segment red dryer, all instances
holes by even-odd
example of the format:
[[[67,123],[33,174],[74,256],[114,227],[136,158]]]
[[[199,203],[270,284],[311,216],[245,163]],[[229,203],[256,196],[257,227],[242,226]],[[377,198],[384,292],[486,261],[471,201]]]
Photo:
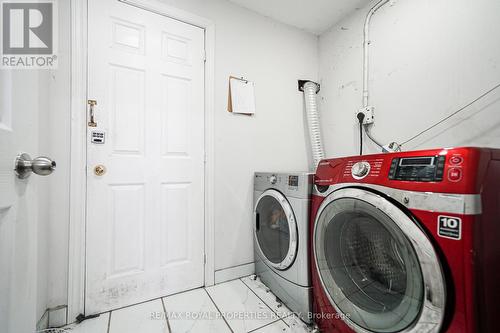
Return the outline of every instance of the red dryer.
[[[321,160],[316,173],[312,200],[311,225],[311,242],[313,299],[313,318],[322,332],[346,333],[351,332],[439,332],[462,333],[498,332],[500,328],[500,202],[500,150],[473,148],[451,148]]]

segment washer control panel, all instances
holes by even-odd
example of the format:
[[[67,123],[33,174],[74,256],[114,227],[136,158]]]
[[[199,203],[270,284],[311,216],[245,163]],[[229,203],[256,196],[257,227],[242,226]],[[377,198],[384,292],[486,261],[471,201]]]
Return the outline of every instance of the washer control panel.
[[[310,199],[310,194],[312,189],[314,173],[309,172],[256,172],[254,180],[254,191],[263,192],[270,189],[277,190],[287,197],[292,197],[302,199]]]
[[[394,158],[391,164],[389,174],[389,179],[394,180],[429,182],[438,182],[443,180],[446,156],[440,155],[436,156],[412,157],[398,158]]]

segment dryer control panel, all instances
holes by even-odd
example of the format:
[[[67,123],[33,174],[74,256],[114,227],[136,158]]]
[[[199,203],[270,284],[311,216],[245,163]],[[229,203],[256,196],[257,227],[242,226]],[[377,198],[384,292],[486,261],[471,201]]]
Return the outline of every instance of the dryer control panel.
[[[331,185],[344,184],[370,184],[405,190],[424,192],[435,192],[453,194],[480,194],[484,185],[484,178],[488,168],[488,163],[498,163],[493,161],[500,161],[500,149],[466,147],[442,148],[426,150],[401,152],[325,159],[319,162],[313,183],[323,190]],[[370,167],[368,172],[363,168],[353,168],[355,163],[369,163]],[[359,176],[367,172],[363,179]],[[317,193],[328,193],[325,190]]]
[[[389,172],[389,179],[394,180],[429,182],[437,182],[443,180],[446,156],[440,155],[435,156],[405,157],[398,158],[400,157],[393,158],[391,164]]]
[[[290,197],[309,200],[313,182],[313,174],[309,172],[279,172],[275,173],[265,172],[256,172],[254,179],[254,190],[260,192],[270,189],[274,189],[282,193],[288,198]]]

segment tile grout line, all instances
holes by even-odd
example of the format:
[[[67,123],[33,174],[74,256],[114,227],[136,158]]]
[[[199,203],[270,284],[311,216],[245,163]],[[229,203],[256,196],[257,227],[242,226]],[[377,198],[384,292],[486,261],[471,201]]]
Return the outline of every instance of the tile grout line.
[[[243,279],[252,278],[252,274],[248,276],[242,277],[231,280],[232,281],[238,280],[249,290],[275,315],[277,319],[270,322],[262,326],[256,328],[248,332],[248,333],[257,331],[261,329],[274,324],[281,321],[288,327],[292,327],[283,319],[291,317],[295,314],[292,313],[282,317],[263,300]],[[111,321],[112,313],[115,311],[135,306],[154,301],[159,299],[161,301],[167,325],[169,332],[173,332],[172,331],[169,320],[167,315],[166,308],[164,301],[164,298],[169,296],[164,296],[150,300],[141,302],[109,311],[107,321],[108,319],[107,328],[107,333],[111,333]],[[208,291],[206,287],[202,287],[200,288],[196,288],[189,290],[170,295],[171,296],[188,292],[194,290],[202,288],[205,292],[214,306],[221,316],[226,325],[232,333],[234,333],[233,329],[229,324],[226,317],[222,313],[220,309]],[[218,285],[226,283],[231,281],[227,281]]]
[[[215,272],[219,272],[235,268],[239,268],[238,267],[250,265],[255,263],[255,261],[252,261],[245,263],[232,266],[227,267],[222,269],[215,270]],[[238,279],[237,277],[236,279]]]
[[[203,288],[206,293],[213,304],[221,316],[223,320],[231,332],[234,333],[233,329],[231,327],[227,321],[225,317],[222,313],[221,311],[215,302],[212,298],[207,289],[205,288]]]
[[[259,295],[255,293],[255,291],[251,288],[250,288],[248,284],[243,281],[244,278],[251,278],[251,275],[246,277],[240,278],[240,279],[243,283],[244,284],[267,306],[276,314],[279,319],[274,322],[274,323],[278,321],[278,320],[282,320],[285,324],[287,326],[290,328],[293,327],[284,320],[291,317],[296,317],[295,319],[301,320],[300,319],[290,308],[290,313],[282,317],[269,306]],[[287,306],[282,302],[281,302],[282,306]],[[265,287],[269,289],[265,284],[263,284]],[[268,324],[264,326],[263,327],[270,325]],[[276,297],[274,293],[272,294]]]
[[[237,278],[233,278],[226,280],[225,280],[221,282],[216,283],[212,286],[215,286],[230,282],[237,281],[235,280],[240,280],[241,278],[245,278],[243,277],[235,277]],[[211,285],[210,287],[212,287]]]
[[[274,324],[279,322],[281,321],[288,327],[289,327],[282,319],[278,319],[276,320],[264,325],[264,326],[259,327],[252,330],[246,333],[250,333],[255,332],[271,325],[275,325]]]
[[[128,308],[133,307],[158,300],[160,300],[160,299],[185,293],[199,289],[204,289],[204,286],[199,286],[201,287],[198,287],[182,291],[167,295],[161,296],[151,299],[146,300],[136,303],[116,308],[106,311],[98,313],[100,315],[107,313],[111,313],[112,311],[116,311]]]
[[[297,317],[294,319],[296,319],[300,320],[293,311],[289,309],[291,313],[285,316],[281,317],[280,316],[280,315],[268,306],[262,298],[253,291],[254,290],[247,285],[243,280],[243,278],[247,278],[252,276],[248,276],[246,277],[240,278],[240,279],[258,298],[262,300],[262,301],[267,306],[276,314],[279,319],[274,322],[274,323],[278,321],[278,320],[282,320],[285,324],[287,327],[291,328],[292,326],[287,323],[284,319],[292,317]],[[265,287],[269,289],[265,284],[264,285]],[[263,326],[264,327],[268,326],[270,324]],[[287,306],[286,305],[282,303],[283,306]],[[275,297],[274,293],[273,294]]]
[[[170,325],[169,319],[167,314],[166,309],[163,298],[161,298],[161,301],[165,317],[167,324],[168,331],[171,333],[173,332]]]
[[[111,317],[112,311],[110,311],[109,314],[108,318],[107,333],[110,333]]]
[[[279,321],[277,320],[283,320],[286,326],[290,328],[291,326],[282,319],[287,318],[290,316],[293,316],[293,313],[290,314],[286,316],[282,317],[267,304],[259,295],[242,280],[244,278],[240,278],[240,281],[259,299],[275,314],[278,319],[272,323]],[[270,324],[267,324],[263,326],[260,328],[268,326]],[[274,293],[273,294],[275,297]]]
[[[161,296],[136,303],[112,309],[111,310],[98,313],[98,315],[102,315],[108,313],[109,313],[111,318],[111,312],[133,307],[150,302],[152,302],[156,300],[162,300],[163,303],[163,298],[169,297],[185,293],[199,289],[204,289],[205,291],[206,286],[200,286],[202,287],[198,287],[186,290],[171,294]],[[233,281],[242,279],[240,277],[222,282],[215,284],[214,285],[214,286]],[[50,312],[46,315],[49,316]]]

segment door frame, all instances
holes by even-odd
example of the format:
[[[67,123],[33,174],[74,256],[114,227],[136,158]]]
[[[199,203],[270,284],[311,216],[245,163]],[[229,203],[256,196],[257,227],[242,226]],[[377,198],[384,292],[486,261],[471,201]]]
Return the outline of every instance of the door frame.
[[[80,313],[84,313],[85,299],[85,284],[86,262],[85,258],[86,238],[86,190],[87,183],[86,174],[87,164],[87,88],[88,70],[87,66],[88,52],[87,46],[88,0],[71,0],[71,106],[71,132],[70,181],[69,247],[68,260],[68,300],[67,323],[73,322]],[[205,131],[204,135],[205,149],[204,196],[204,249],[205,255],[204,278],[204,286],[212,286],[215,280],[214,239],[214,223],[215,219],[214,210],[214,118],[215,100],[214,96],[215,70],[215,24],[210,20],[191,13],[162,3],[156,0],[115,0],[123,3],[158,14],[204,29],[205,35],[205,71],[204,86],[205,102],[204,106],[205,118]]]

